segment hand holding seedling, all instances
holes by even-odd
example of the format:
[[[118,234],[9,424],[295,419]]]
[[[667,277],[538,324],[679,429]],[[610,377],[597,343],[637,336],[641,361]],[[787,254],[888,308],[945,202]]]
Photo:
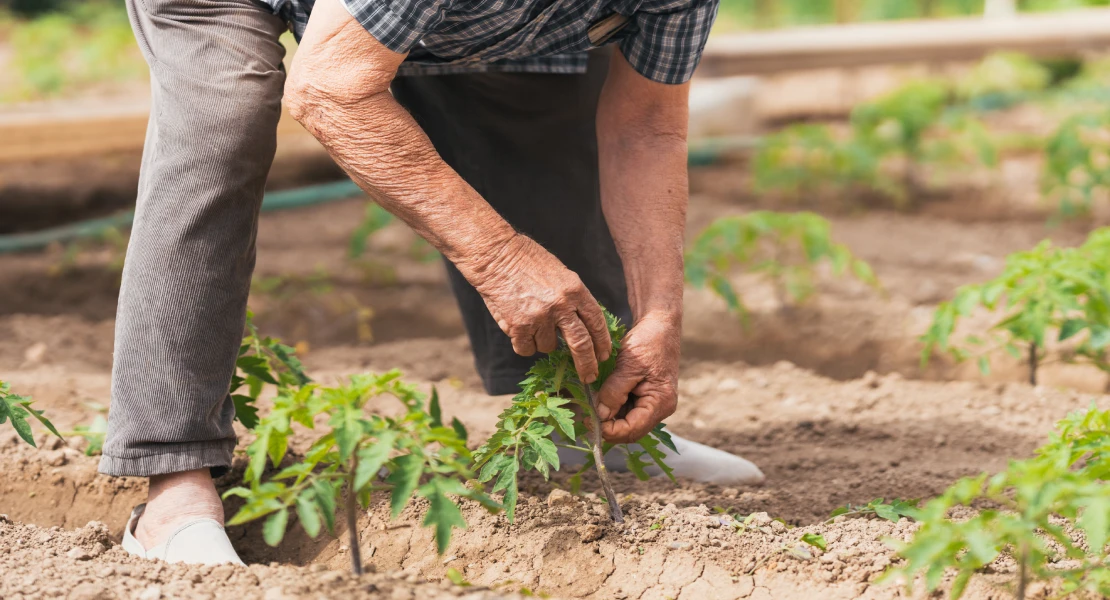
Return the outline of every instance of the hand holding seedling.
[[[598,378],[598,363],[608,359],[612,348],[605,318],[600,306],[577,275],[568,269],[554,256],[537,243],[523,235],[517,235],[495,256],[475,271],[477,275],[468,278],[482,296],[500,328],[511,338],[514,351],[523,356],[530,356],[538,352],[549,353],[557,349],[559,344],[558,333],[562,334],[573,359],[576,370],[588,384]]]
[[[645,436],[658,424],[675,412],[677,404],[677,386],[679,362],[680,329],[673,318],[649,314],[636,323],[625,337],[612,374],[605,380],[598,395],[598,416],[602,422],[602,433],[606,441],[613,443],[631,443]],[[623,415],[621,409],[627,402],[632,404]]]

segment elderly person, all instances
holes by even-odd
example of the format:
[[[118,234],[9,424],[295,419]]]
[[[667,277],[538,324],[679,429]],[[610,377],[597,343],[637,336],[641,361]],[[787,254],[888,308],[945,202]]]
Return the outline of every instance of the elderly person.
[[[211,476],[227,470],[236,442],[229,390],[255,258],[255,236],[265,180],[272,161],[283,90],[288,108],[374,201],[402,219],[443,253],[484,385],[490,394],[514,393],[537,352],[550,352],[564,337],[582,379],[592,383],[611,348],[599,301],[631,325],[614,372],[599,392],[604,437],[611,442],[632,442],[676,409],[683,282],[683,234],[687,201],[686,136],[688,85],[718,8],[715,0],[250,0],[127,0],[136,37],[152,68],[153,108],[140,180],[138,205],[119,302],[110,424],[100,470],[108,475],[150,477],[149,501],[132,513],[123,546],[134,554],[177,562],[239,562],[223,530],[223,509]],[[682,455],[671,458],[678,475],[722,484],[762,479],[758,469],[741,458],[679,439]],[[278,37],[288,25],[301,41],[287,82]]]

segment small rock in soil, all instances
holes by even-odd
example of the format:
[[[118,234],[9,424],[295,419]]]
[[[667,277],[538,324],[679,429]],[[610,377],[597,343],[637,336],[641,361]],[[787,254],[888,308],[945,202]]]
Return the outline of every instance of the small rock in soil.
[[[577,528],[577,531],[580,536],[583,543],[592,542],[601,539],[604,535],[604,529],[597,525],[585,525]]]
[[[82,561],[88,560],[92,558],[88,552],[82,548],[78,547],[74,547],[69,550],[66,554],[67,557],[73,560]]]
[[[576,502],[575,498],[570,493],[565,490],[559,489],[553,489],[550,493],[547,499],[548,506],[553,508],[563,506],[571,507],[575,506]]]

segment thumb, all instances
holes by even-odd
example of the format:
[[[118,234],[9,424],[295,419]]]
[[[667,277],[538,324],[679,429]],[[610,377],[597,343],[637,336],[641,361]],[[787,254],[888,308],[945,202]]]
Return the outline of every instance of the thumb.
[[[621,361],[622,356],[618,356],[616,367],[601,387],[598,396],[598,418],[603,421],[607,420],[617,413],[622,406],[626,403],[632,390],[642,381],[643,377],[637,368],[626,361]]]

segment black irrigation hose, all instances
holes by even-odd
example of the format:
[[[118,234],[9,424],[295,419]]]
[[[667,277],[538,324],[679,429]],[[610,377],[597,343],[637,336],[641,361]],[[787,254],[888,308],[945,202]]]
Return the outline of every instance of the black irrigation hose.
[[[88,220],[34,232],[0,235],[0,254],[41,249],[53,243],[68,243],[76,240],[102,237],[107,231],[131,226],[134,218],[132,211],[113,216]],[[348,180],[333,183],[321,184],[266,194],[262,206],[264,212],[303,207],[359,196],[363,193],[357,185]],[[702,166],[714,163],[725,152],[755,148],[759,139],[750,137],[727,137],[704,140],[690,146],[688,163],[692,166]]]

